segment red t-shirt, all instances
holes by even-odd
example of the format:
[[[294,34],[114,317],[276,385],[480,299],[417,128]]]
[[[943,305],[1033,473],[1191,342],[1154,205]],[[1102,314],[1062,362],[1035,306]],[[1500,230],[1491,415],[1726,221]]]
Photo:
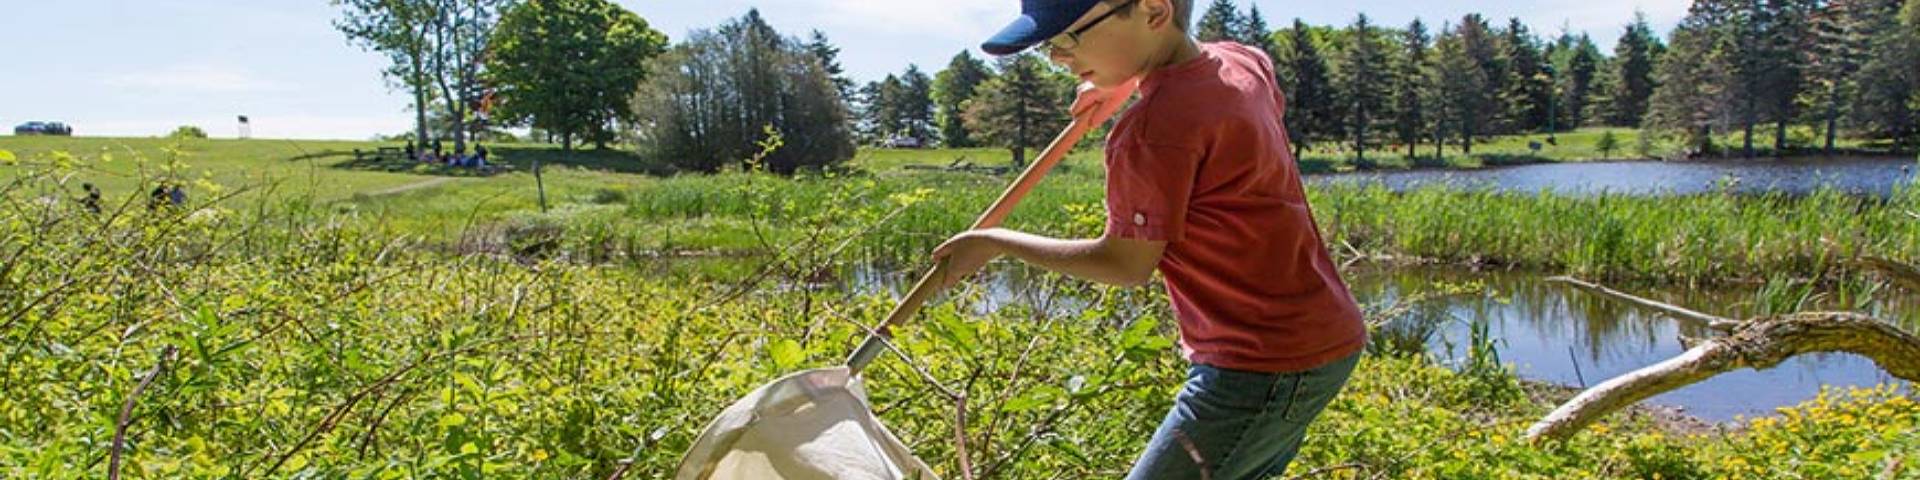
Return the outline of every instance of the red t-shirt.
[[[1141,80],[1139,100],[1121,116],[1107,140],[1107,234],[1114,237],[1169,242],[1157,267],[1162,274],[1179,324],[1182,352],[1190,362],[1265,373],[1308,370],[1359,351],[1367,337],[1362,316],[1324,246],[1305,195],[1283,122],[1284,103],[1269,59],[1263,53],[1235,43],[1202,44],[1200,57],[1152,72]]]

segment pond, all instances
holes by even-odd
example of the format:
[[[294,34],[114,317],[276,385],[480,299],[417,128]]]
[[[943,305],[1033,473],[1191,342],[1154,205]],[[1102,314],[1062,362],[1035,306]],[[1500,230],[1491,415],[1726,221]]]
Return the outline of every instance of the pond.
[[[1684,351],[1680,337],[1709,338],[1710,331],[1547,280],[1546,274],[1513,272],[1475,272],[1454,268],[1418,267],[1364,267],[1348,270],[1345,279],[1361,304],[1389,303],[1415,292],[1434,291],[1438,285],[1475,283],[1489,293],[1431,299],[1384,329],[1374,342],[1410,337],[1436,359],[1452,365],[1464,361],[1473,322],[1486,322],[1500,359],[1524,379],[1580,388],[1672,357]],[[1647,402],[1675,407],[1711,423],[1772,414],[1775,408],[1794,405],[1815,397],[1823,386],[1870,386],[1897,381],[1865,358],[1850,354],[1811,354],[1792,358],[1769,371],[1739,370],[1651,398]],[[1087,299],[1075,297],[1081,283],[1038,273],[1036,269],[1000,263],[974,282],[978,297],[969,302],[977,314],[1019,304],[1055,316],[1070,315],[1087,305]],[[1755,288],[1708,290],[1671,287],[1654,289],[1614,286],[1629,293],[1730,318],[1745,319],[1755,312]],[[920,275],[867,266],[852,268],[843,279],[846,287],[860,293],[888,292],[902,297]],[[1882,293],[1864,312],[1920,330],[1920,297],[1895,294]],[[1813,305],[1807,309],[1835,308],[1831,305]]]
[[[1530,193],[1547,190],[1576,196],[1607,192],[1649,195],[1702,193],[1727,188],[1743,193],[1779,192],[1789,194],[1807,194],[1824,186],[1855,194],[1885,196],[1899,186],[1911,184],[1916,174],[1916,159],[1909,157],[1876,157],[1844,156],[1836,157],[1804,157],[1780,160],[1766,159],[1671,162],[1645,161],[1618,161],[1538,164],[1467,170],[1417,170],[1307,175],[1307,182],[1377,182],[1397,191],[1434,184]]]

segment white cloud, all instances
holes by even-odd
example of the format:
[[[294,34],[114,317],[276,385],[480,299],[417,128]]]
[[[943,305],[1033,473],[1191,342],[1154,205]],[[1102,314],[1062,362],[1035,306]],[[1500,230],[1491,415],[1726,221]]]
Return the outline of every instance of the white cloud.
[[[178,64],[147,71],[122,73],[105,78],[101,83],[108,87],[207,93],[239,93],[264,92],[286,90],[286,86],[280,83],[261,78],[246,70],[227,66],[200,64]]]

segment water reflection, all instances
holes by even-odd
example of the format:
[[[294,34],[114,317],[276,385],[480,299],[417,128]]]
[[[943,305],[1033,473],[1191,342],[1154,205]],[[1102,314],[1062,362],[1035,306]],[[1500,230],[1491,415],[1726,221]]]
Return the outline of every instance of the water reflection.
[[[1681,337],[1704,338],[1712,335],[1704,326],[1660,316],[1560,284],[1547,282],[1542,274],[1504,272],[1477,272],[1440,268],[1363,268],[1346,274],[1357,299],[1364,304],[1384,304],[1446,284],[1480,283],[1492,294],[1445,297],[1427,301],[1385,328],[1375,341],[1404,349],[1422,349],[1446,362],[1465,357],[1471,320],[1489,321],[1500,357],[1524,378],[1571,386],[1589,385],[1672,357],[1682,352]],[[1741,370],[1651,398],[1651,402],[1681,407],[1692,415],[1711,421],[1729,421],[1740,415],[1757,416],[1813,398],[1823,385],[1864,387],[1897,381],[1863,357],[1847,354],[1815,354],[1796,357],[1766,371]],[[1077,315],[1100,290],[1025,266],[999,265],[983,273],[965,295],[973,312],[983,314],[1010,307],[1052,316]],[[1707,290],[1679,288],[1650,289],[1621,286],[1630,293],[1731,318],[1748,318],[1755,310],[1751,289]],[[902,297],[922,272],[875,266],[849,267],[843,287],[862,293],[887,292]],[[1895,292],[1884,294],[1871,307],[1873,313],[1920,331],[1920,298]]]
[[[1687,194],[1714,191],[1723,186],[1742,193],[1779,192],[1789,194],[1806,194],[1825,186],[1855,194],[1883,196],[1915,180],[1916,159],[1904,157],[1816,157],[1779,160],[1740,160],[1684,162],[1597,162],[1541,164],[1468,170],[1421,170],[1310,175],[1309,182],[1377,182],[1397,191],[1425,185],[1441,184],[1527,193],[1549,190],[1564,194],[1585,195],[1606,192],[1642,194]]]
[[[1660,316],[1560,284],[1546,282],[1542,276],[1532,274],[1425,269],[1355,271],[1348,277],[1355,294],[1363,303],[1394,298],[1432,289],[1435,282],[1482,282],[1494,295],[1443,298],[1430,307],[1444,314],[1422,313],[1400,319],[1407,323],[1438,322],[1430,326],[1399,327],[1433,330],[1425,341],[1428,351],[1449,357],[1448,346],[1466,345],[1470,318],[1489,322],[1502,360],[1512,365],[1522,377],[1573,386],[1590,384],[1667,359],[1682,352],[1681,337],[1704,338],[1712,335],[1704,326]],[[1793,358],[1770,370],[1734,372],[1652,398],[1651,402],[1680,406],[1692,414],[1715,422],[1771,413],[1775,407],[1790,405],[1813,398],[1823,385],[1870,386],[1895,380],[1863,357],[1847,354],[1816,354]],[[1728,317],[1744,318],[1753,313],[1752,294],[1740,290],[1633,289],[1635,294]],[[1890,295],[1874,306],[1881,314],[1910,328],[1920,325],[1920,307],[1911,296]]]

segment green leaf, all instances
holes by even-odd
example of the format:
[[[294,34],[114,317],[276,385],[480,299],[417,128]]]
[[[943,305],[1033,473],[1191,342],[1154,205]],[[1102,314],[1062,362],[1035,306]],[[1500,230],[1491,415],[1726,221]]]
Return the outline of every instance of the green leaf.
[[[457,413],[450,413],[440,418],[437,424],[442,427],[453,427],[463,425],[467,422],[463,414]]]
[[[0,149],[0,163],[12,164],[17,162],[17,159],[14,153],[8,150]]]
[[[769,349],[769,354],[775,366],[776,370],[785,371],[794,369],[804,361],[806,356],[804,350],[797,341],[790,339],[783,339],[774,343]]]

